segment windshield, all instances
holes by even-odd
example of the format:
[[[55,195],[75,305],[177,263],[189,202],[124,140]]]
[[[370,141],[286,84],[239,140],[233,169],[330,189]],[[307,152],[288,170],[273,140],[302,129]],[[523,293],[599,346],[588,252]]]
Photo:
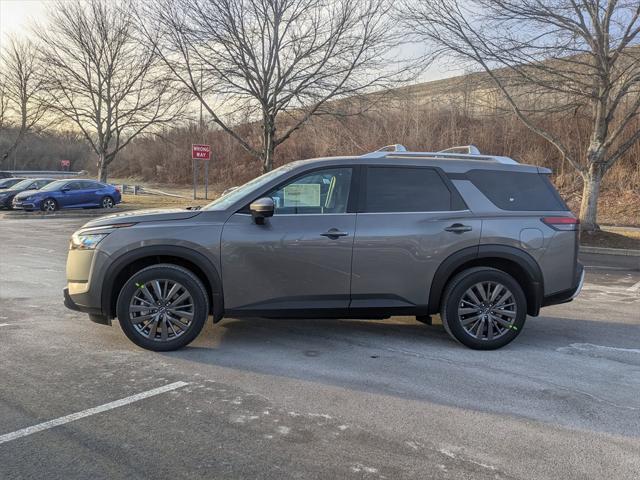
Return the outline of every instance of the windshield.
[[[33,179],[25,179],[13,185],[10,189],[13,190],[20,190],[24,189],[28,187],[33,183]]]
[[[6,179],[0,180],[0,187],[4,187],[5,186],[10,187],[24,180],[25,179],[15,178],[8,178]]]
[[[254,190],[258,189],[269,182],[273,179],[291,170],[296,166],[297,162],[292,162],[253,179],[241,186],[236,188],[205,206],[202,210],[220,211],[224,210],[247,194]]]
[[[57,190],[68,182],[68,180],[57,180],[59,181],[54,181],[41,188],[40,191],[53,191]]]

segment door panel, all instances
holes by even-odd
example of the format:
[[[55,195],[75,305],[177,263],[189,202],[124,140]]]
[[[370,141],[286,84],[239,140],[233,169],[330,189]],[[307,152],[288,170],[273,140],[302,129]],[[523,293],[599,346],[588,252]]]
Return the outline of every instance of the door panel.
[[[351,308],[355,310],[374,306],[379,307],[408,308],[415,306],[426,308],[432,279],[440,263],[449,255],[463,248],[478,245],[481,231],[481,221],[472,219],[469,212],[418,212],[414,213],[361,213],[357,215],[356,235],[353,251],[353,272],[351,289],[352,297]],[[470,231],[457,232],[444,230],[455,224],[471,227]]]
[[[355,228],[356,215],[351,213],[337,214],[314,214],[276,215],[265,220],[265,225],[256,225],[251,216],[243,213],[235,213],[228,221],[223,228],[221,249],[225,310],[254,311],[288,311],[314,309],[347,309],[349,304],[351,272],[351,259]],[[333,229],[348,235],[339,237],[321,235]]]
[[[71,189],[67,191],[60,191],[57,199],[60,206],[68,207],[72,207],[76,206],[82,202],[81,190],[81,186],[80,182],[76,181],[77,182],[72,182],[68,185]]]

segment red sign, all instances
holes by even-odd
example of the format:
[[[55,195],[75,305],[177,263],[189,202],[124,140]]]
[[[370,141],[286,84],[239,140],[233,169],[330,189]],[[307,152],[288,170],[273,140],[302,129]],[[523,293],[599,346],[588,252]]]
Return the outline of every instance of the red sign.
[[[196,144],[192,144],[192,159],[210,160],[211,153],[211,149],[210,145]]]
[[[60,160],[60,163],[61,167],[70,167],[70,160]]]

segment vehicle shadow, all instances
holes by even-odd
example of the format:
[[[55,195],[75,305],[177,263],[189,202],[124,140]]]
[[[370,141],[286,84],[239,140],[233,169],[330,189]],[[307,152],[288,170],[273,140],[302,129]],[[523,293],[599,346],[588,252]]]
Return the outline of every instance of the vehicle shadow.
[[[425,326],[406,316],[383,321],[352,320],[227,319],[215,326],[208,326],[198,340],[190,347],[163,355],[176,359],[228,369],[224,374],[235,375],[233,371],[284,378],[310,385],[322,385],[497,414],[507,414],[569,426],[578,425],[600,431],[627,435],[640,405],[640,384],[635,380],[640,362],[640,330],[637,323],[617,323],[550,317],[529,318],[526,327],[516,340],[502,349],[493,351],[474,351],[452,341],[441,326]],[[620,390],[621,382],[628,386]]]
[[[394,317],[385,321],[320,319],[268,319],[262,318],[226,319],[214,326],[207,325],[198,340],[190,346],[167,355],[201,363],[250,370],[262,373],[283,374],[296,377],[298,369],[303,378],[309,377],[309,363],[330,375],[333,367],[342,372],[347,365],[357,368],[359,362],[385,358],[388,362],[398,361],[405,357],[428,368],[428,361],[463,363],[485,362],[488,366],[524,357],[548,357],[552,355],[567,354],[572,345],[592,345],[631,351],[640,345],[640,323],[620,323],[551,317],[529,317],[521,334],[512,343],[501,349],[492,351],[478,351],[469,349],[452,340],[441,325],[428,326],[418,322],[412,317]],[[640,363],[640,349],[625,363]]]

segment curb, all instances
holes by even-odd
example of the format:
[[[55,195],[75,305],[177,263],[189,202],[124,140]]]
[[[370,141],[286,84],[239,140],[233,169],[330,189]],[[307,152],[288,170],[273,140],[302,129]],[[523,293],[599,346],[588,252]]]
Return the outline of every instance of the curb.
[[[128,209],[120,208],[116,210],[116,209],[103,210],[90,213],[88,212],[57,212],[53,213],[35,212],[0,212],[0,218],[7,219],[21,220],[26,219],[43,219],[66,218],[70,219],[79,218],[95,218],[118,213],[135,210],[136,209]]]
[[[640,250],[625,249],[613,248],[597,247],[585,246],[579,246],[579,252],[582,253],[599,254],[612,255],[625,256],[640,257]]]

